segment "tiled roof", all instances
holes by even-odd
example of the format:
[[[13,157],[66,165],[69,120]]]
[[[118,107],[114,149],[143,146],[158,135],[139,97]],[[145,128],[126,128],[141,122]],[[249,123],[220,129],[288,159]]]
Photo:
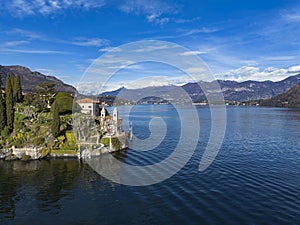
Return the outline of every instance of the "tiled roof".
[[[83,99],[78,100],[75,102],[80,103],[101,103],[99,101],[89,98],[85,98]]]

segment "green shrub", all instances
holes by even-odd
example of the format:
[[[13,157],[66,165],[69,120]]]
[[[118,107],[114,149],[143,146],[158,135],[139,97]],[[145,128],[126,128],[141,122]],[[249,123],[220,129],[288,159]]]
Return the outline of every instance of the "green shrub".
[[[113,147],[115,150],[119,150],[120,148],[120,146],[118,138],[114,137],[112,139],[111,137],[111,142]],[[105,145],[105,146],[109,146],[110,144],[110,138],[104,137],[101,139],[101,143]]]
[[[41,151],[42,155],[42,158],[47,157],[45,156],[49,155],[50,151],[49,149],[44,149],[44,147]]]
[[[66,132],[65,136],[66,136],[67,141],[69,145],[75,145],[77,141],[76,136],[74,132]]]
[[[1,131],[1,138],[2,136],[5,140],[10,134],[10,132],[8,127],[5,127],[4,130]]]
[[[54,103],[52,105],[51,110],[53,113],[53,107],[55,103],[58,105],[59,110],[59,114],[67,114],[72,113],[73,107],[73,98],[70,94],[61,92],[56,95]]]
[[[58,92],[55,96],[55,100],[62,97],[69,97],[73,98],[72,95],[66,92]]]
[[[42,137],[38,137],[33,140],[34,145],[39,146],[45,143],[45,139]]]
[[[15,121],[14,124],[14,129],[17,130],[22,130],[20,129],[24,128],[25,125],[23,121]]]
[[[23,121],[23,120],[27,119],[27,116],[22,114],[16,113],[14,115],[14,121]]]
[[[22,146],[23,142],[23,140],[21,139],[18,139],[14,140],[11,144],[11,146],[15,146],[16,148],[20,148]]]

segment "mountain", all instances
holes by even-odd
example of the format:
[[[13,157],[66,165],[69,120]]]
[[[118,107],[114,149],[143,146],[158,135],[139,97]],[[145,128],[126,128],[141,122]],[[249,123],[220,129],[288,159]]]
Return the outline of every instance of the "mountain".
[[[121,92],[128,89],[124,88],[126,87],[122,87],[118,89],[113,91],[108,92],[104,92],[100,95],[105,96],[116,96]]]
[[[70,85],[66,84],[60,80],[55,77],[51,76],[48,76],[38,72],[33,72],[28,68],[21,66],[1,66],[0,64],[0,72],[2,75],[3,83],[5,84],[6,77],[8,74],[12,74],[15,76],[20,74],[22,89],[25,92],[29,92],[34,91],[39,83],[46,82],[51,82],[56,84],[56,90],[58,91],[62,91],[70,93],[75,93],[76,89]]]
[[[139,89],[130,89],[122,88],[115,91],[102,93],[101,96],[106,95],[112,96],[116,96],[119,98],[126,99],[130,101],[137,102],[143,102],[153,96],[152,101],[156,99],[158,100],[157,104],[162,99],[168,100],[166,101],[173,100],[174,100],[182,102],[186,102],[187,95],[182,92],[184,92],[181,87],[171,85],[169,86],[161,86],[147,87]]]
[[[105,95],[111,95],[116,96],[133,101],[139,101],[142,99],[152,96],[162,99],[174,101],[179,103],[186,102],[189,96],[193,102],[198,102],[206,100],[206,97],[203,92],[202,88],[206,90],[207,93],[212,94],[216,93],[216,84],[219,84],[225,100],[242,102],[247,101],[263,99],[268,99],[283,93],[290,89],[295,85],[300,83],[300,74],[298,74],[277,82],[267,81],[260,82],[256,81],[250,81],[240,82],[225,80],[218,80],[211,82],[188,83],[180,87],[178,86],[171,86],[149,87],[138,89],[130,89],[122,88],[112,92],[105,92]]]
[[[285,107],[295,107],[300,108],[300,84],[298,84],[296,85],[286,92],[276,96],[270,99],[266,100],[262,100],[259,104],[265,106]]]

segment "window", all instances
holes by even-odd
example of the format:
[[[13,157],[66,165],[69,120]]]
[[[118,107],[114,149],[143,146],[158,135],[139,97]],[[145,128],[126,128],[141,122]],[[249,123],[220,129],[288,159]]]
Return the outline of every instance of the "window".
[[[93,108],[90,106],[88,106],[88,108]]]

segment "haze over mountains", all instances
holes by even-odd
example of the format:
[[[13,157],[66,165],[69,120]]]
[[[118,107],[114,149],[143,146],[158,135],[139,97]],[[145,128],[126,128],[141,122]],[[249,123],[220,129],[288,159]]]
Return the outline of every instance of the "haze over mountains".
[[[115,91],[105,92],[101,94],[104,95],[116,96],[127,99],[131,101],[138,101],[145,96],[154,96],[168,100],[176,101],[180,102],[184,102],[186,98],[185,94],[182,89],[190,96],[193,102],[199,102],[207,99],[201,88],[202,87],[212,93],[216,91],[215,87],[217,82],[218,82],[223,93],[225,100],[234,101],[240,101],[238,102],[246,101],[264,99],[268,99],[283,93],[287,91],[294,86],[300,82],[300,74],[298,74],[277,82],[267,81],[260,82],[256,81],[250,81],[240,82],[225,80],[219,80],[211,82],[188,83],[182,86],[177,86],[171,85],[169,86],[149,87],[138,89],[127,89],[123,87]]]

